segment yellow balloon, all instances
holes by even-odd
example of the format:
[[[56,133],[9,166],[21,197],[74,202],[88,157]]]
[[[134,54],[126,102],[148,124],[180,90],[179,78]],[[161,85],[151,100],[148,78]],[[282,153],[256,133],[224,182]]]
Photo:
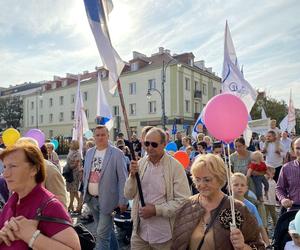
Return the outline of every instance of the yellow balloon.
[[[20,134],[19,131],[13,128],[9,128],[5,130],[2,135],[2,139],[6,147],[8,147],[14,145],[16,141],[20,138]]]

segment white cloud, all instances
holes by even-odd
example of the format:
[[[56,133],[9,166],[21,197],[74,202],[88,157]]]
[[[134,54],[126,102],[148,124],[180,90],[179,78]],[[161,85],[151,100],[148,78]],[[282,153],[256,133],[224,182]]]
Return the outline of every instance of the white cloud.
[[[260,1],[256,0],[250,1],[234,0],[230,1],[214,0],[207,1],[181,0],[142,0],[114,0],[115,7],[110,16],[109,24],[111,36],[114,46],[124,60],[130,60],[132,51],[136,50],[149,55],[157,51],[157,47],[162,46],[171,49],[172,53],[177,53],[190,51],[194,53],[197,60],[205,60],[208,67],[212,66],[214,71],[221,75],[221,68],[223,61],[223,44],[225,20],[228,19],[237,54],[240,64],[244,64],[246,77],[254,87],[268,87],[272,96],[288,99],[289,87],[294,88],[295,105],[300,108],[300,75],[299,70],[300,48],[300,22],[297,11],[300,7],[300,2],[295,0]],[[41,1],[27,0],[0,0],[0,47],[0,82],[4,85],[24,82],[51,79],[53,75],[63,75],[68,72],[75,73],[85,70],[93,70],[94,66],[101,64],[96,46],[86,17],[83,0],[45,0]]]

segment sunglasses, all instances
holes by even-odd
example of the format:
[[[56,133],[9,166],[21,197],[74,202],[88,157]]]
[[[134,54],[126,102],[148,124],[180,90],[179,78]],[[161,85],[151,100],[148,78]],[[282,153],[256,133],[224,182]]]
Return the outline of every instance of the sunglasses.
[[[154,148],[157,148],[158,147],[158,143],[154,142],[145,141],[144,143],[145,147],[149,147],[150,145]]]

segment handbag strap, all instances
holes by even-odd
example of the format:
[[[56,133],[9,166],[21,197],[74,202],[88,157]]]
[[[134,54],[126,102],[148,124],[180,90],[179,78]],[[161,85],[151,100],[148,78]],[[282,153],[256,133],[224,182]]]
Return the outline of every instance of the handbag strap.
[[[68,225],[72,227],[73,227],[73,224],[70,222],[66,220],[59,218],[46,216],[42,215],[43,210],[46,208],[49,203],[57,199],[53,196],[54,197],[51,197],[45,202],[37,209],[36,214],[34,219],[40,221],[53,222]]]
[[[72,227],[73,227],[73,224],[66,220],[60,218],[45,216],[36,216],[35,219],[39,221],[53,222],[63,224],[68,225]]]
[[[225,201],[226,199],[227,201],[227,195],[224,195],[224,196],[220,203],[216,209],[215,212],[212,217],[204,232],[204,234],[197,248],[197,250],[200,250],[204,242],[205,237],[209,230],[213,224],[221,209]],[[199,196],[200,198],[200,195]]]

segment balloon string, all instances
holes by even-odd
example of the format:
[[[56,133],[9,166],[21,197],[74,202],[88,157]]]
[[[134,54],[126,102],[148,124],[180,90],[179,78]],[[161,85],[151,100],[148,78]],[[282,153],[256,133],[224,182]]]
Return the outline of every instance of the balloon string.
[[[231,171],[230,151],[230,147],[228,143],[227,142],[228,158],[226,156],[226,150],[224,146],[223,148],[224,156],[226,167],[227,182],[227,186],[229,197],[231,212],[232,219],[231,228],[236,228],[235,208],[234,203],[234,199],[232,191]]]

